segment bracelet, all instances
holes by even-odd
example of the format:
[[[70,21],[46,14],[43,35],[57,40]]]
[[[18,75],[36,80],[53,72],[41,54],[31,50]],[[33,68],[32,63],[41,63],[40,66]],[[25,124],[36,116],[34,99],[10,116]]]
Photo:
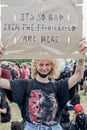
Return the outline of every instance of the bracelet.
[[[78,59],[76,70],[75,72],[77,73],[81,73],[82,69],[82,68],[84,64],[83,64],[85,60],[84,61],[84,57],[83,59]]]
[[[81,65],[82,65],[82,63],[86,60],[82,59],[78,59],[78,64]]]

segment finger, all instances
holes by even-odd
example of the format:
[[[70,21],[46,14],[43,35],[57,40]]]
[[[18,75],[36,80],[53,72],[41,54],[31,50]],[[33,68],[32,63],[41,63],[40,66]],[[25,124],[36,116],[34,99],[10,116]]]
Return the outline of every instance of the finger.
[[[86,51],[87,53],[87,48],[83,50],[82,49],[81,54],[85,55]]]
[[[85,55],[87,51],[87,46],[85,49],[84,47],[81,51],[80,49],[80,53],[84,56]]]
[[[79,45],[79,47],[83,46],[87,46],[87,42],[84,40],[82,40]]]
[[[2,51],[0,51],[0,55],[3,55],[4,52]]]
[[[4,47],[2,43],[0,41],[0,54],[3,55],[4,51]]]
[[[85,41],[83,42],[81,42],[80,45],[80,50],[87,47],[87,42]]]
[[[3,55],[4,53],[4,49],[0,48],[0,55]]]
[[[3,51],[4,49],[4,48],[3,44],[0,43],[0,49],[1,47]]]
[[[81,41],[85,40],[85,37],[83,37],[79,40]]]

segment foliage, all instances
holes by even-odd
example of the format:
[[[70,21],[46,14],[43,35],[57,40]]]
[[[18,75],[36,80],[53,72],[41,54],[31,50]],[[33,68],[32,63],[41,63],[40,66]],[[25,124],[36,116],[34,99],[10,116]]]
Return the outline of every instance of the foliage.
[[[19,64],[26,62],[31,62],[33,60],[29,59],[5,59],[7,60],[3,59],[6,61],[11,62],[15,62]]]

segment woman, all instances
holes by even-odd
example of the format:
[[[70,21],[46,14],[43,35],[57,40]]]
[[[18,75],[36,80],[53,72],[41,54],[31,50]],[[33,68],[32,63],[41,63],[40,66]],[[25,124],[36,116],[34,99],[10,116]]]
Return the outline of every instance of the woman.
[[[76,71],[73,76],[72,75],[69,79],[65,80],[58,81],[53,84],[52,83],[49,79],[50,78],[53,76],[55,69],[55,62],[54,64],[53,60],[47,59],[37,59],[33,60],[32,65],[32,71],[34,79],[33,79],[30,81],[22,79],[20,80],[14,80],[14,81],[0,78],[0,84],[1,88],[6,88],[4,89],[12,90],[13,98],[14,102],[18,103],[19,106],[22,111],[23,116],[24,120],[24,130],[43,130],[41,129],[48,130],[62,130],[61,126],[60,126],[57,114],[59,111],[63,109],[66,103],[69,99],[69,89],[70,89],[83,77],[84,65],[84,60],[83,58],[78,60],[78,65]],[[80,52],[82,55],[83,56],[87,50],[87,42],[84,40],[86,39],[82,39],[80,43]],[[0,45],[0,51],[2,55],[3,53],[3,45]],[[29,90],[30,86],[32,85],[30,93]],[[55,91],[54,88],[53,88],[55,85]],[[56,95],[55,93],[56,90]]]

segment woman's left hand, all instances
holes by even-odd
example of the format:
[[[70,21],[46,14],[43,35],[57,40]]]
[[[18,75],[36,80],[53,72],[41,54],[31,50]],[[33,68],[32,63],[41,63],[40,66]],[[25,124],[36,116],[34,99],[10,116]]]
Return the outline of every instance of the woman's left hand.
[[[84,56],[87,51],[87,42],[85,38],[81,38],[81,41],[79,46],[80,48],[80,53]]]

